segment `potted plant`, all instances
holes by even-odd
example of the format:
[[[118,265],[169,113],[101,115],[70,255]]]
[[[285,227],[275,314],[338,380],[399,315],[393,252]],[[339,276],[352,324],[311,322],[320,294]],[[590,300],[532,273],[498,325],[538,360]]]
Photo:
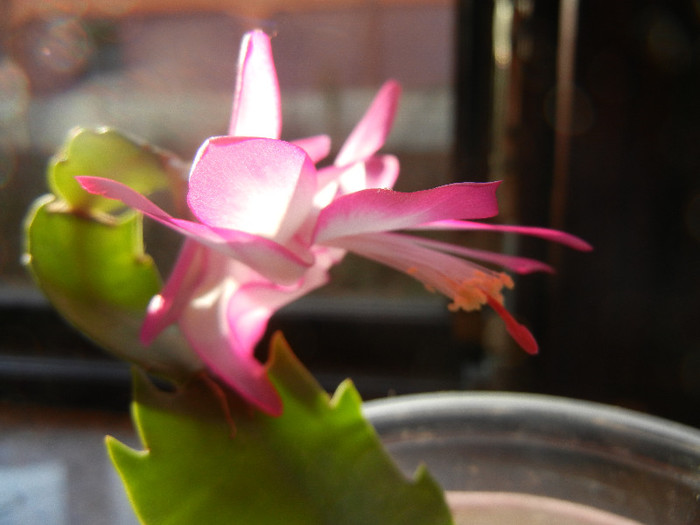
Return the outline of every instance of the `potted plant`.
[[[377,430],[389,452],[405,472],[410,472],[423,462],[447,491],[457,522],[471,523],[668,524],[694,523],[700,516],[697,497],[700,492],[700,432],[686,426],[625,409],[594,403],[543,395],[497,392],[485,393],[448,392],[389,398],[365,403],[365,414]]]
[[[397,82],[387,81],[329,166],[316,166],[330,151],[329,139],[322,135],[289,142],[281,140],[280,98],[269,36],[253,30],[243,38],[230,127],[225,135],[212,137],[201,146],[191,166],[170,153],[113,130],[74,130],[49,167],[50,194],[38,199],[27,217],[27,263],[37,282],[59,310],[73,324],[117,356],[133,363],[133,418],[144,448],[136,451],[109,437],[106,447],[142,523],[452,523],[448,502],[456,507],[465,499],[444,490],[478,490],[484,502],[494,497],[482,491],[514,491],[513,487],[452,485],[433,458],[422,455],[423,437],[436,424],[430,443],[444,442],[443,422],[425,418],[422,409],[438,415],[456,402],[443,397],[369,404],[364,409],[374,427],[363,417],[361,399],[348,380],[330,398],[293,354],[280,333],[273,337],[267,362],[258,361],[254,353],[273,312],[328,282],[328,270],[349,251],[406,273],[451,300],[450,309],[479,310],[484,304],[495,310],[516,342],[529,354],[538,351],[535,339],[504,307],[503,289],[514,286],[510,276],[471,261],[475,259],[521,273],[550,269],[541,262],[431,240],[404,230],[497,230],[538,236],[582,250],[591,249],[584,241],[560,231],[477,222],[497,214],[496,183],[460,183],[404,194],[391,189],[400,172],[395,157],[378,153],[391,129],[401,90]],[[153,260],[143,251],[142,222],[144,215],[183,235],[183,247],[164,286]],[[405,412],[406,403],[419,407],[408,427],[393,416]],[[169,211],[149,198],[158,191],[170,197]],[[514,454],[510,476],[522,475]],[[396,467],[385,446],[408,474]],[[552,421],[547,411],[536,421]],[[419,453],[402,454],[416,445]],[[466,410],[478,419],[484,413]],[[501,421],[497,413],[486,421]]]

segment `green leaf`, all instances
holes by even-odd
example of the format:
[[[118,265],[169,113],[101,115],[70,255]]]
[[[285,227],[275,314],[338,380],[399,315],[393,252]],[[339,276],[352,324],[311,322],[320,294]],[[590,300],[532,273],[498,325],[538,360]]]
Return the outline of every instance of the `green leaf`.
[[[107,214],[120,204],[101,197],[87,195],[72,178],[79,174],[99,175],[113,177],[140,191],[153,191],[167,187],[178,193],[179,183],[168,183],[177,179],[177,162],[173,156],[146,146],[109,129],[96,130],[76,129],[49,167],[48,180],[56,195],[46,195],[36,200],[25,220],[25,261],[36,282],[60,313],[72,324],[103,347],[119,357],[138,364],[150,371],[177,381],[184,380],[203,366],[174,328],[167,331],[147,348],[139,342],[139,332],[150,298],[160,291],[161,280],[154,262],[143,250],[142,217],[133,211],[114,216]]]
[[[175,173],[176,158],[172,154],[168,154],[149,145],[143,144],[112,129],[102,128],[95,130],[76,127],[70,134],[68,139],[62,148],[51,160],[48,171],[48,180],[51,191],[72,209],[93,212],[109,212],[122,207],[122,203],[90,194],[81,188],[74,176],[85,175],[106,177],[123,183],[144,194],[148,194],[166,188],[178,179]]]
[[[273,339],[269,372],[283,399],[285,412],[278,419],[255,411],[203,379],[194,382],[174,393],[158,391],[143,374],[134,373],[133,417],[145,449],[137,452],[108,436],[107,443],[109,454],[121,476],[138,517],[143,524],[178,525],[204,523],[211,525],[225,524],[288,525],[343,524],[424,525],[453,523],[441,489],[425,469],[419,469],[412,480],[406,479],[387,455],[373,429],[362,416],[360,397],[350,381],[342,383],[331,400],[293,355],[280,335]],[[235,423],[235,434],[232,426],[227,413]]]
[[[123,221],[110,224],[101,222],[66,211],[56,199],[47,198],[39,203],[30,219],[28,245],[32,268],[42,282],[51,283],[52,291],[65,295],[80,295],[88,302],[95,301],[109,303],[120,309],[144,310],[151,296],[160,290],[160,279],[151,258],[143,253],[141,242],[141,222],[136,214]]]
[[[149,347],[143,346],[137,338],[149,299],[160,290],[160,278],[152,259],[142,251],[141,216],[132,214],[124,220],[110,223],[101,222],[66,210],[64,205],[50,195],[36,202],[29,214],[26,235],[27,263],[35,279],[51,302],[68,321],[99,344],[119,357],[141,365],[152,372],[178,381],[184,379],[201,366],[185,343],[171,333],[163,336]]]

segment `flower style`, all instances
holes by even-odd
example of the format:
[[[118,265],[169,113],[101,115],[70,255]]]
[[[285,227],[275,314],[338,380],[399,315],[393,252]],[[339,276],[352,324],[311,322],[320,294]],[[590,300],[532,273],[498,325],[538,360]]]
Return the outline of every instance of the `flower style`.
[[[141,337],[148,343],[168,325],[177,322],[192,347],[210,369],[248,400],[269,414],[281,414],[282,402],[253,351],[274,311],[327,282],[329,270],[348,250],[406,273],[451,299],[451,309],[475,310],[488,303],[503,319],[510,334],[527,352],[537,352],[537,345],[529,331],[515,320],[503,306],[502,288],[514,286],[509,276],[466,260],[478,259],[522,273],[551,269],[538,261],[471,249],[398,232],[402,230],[493,230],[537,235],[581,250],[591,249],[585,242],[568,234],[547,229],[483,224],[471,221],[495,216],[498,211],[495,193],[499,183],[457,183],[407,194],[390,190],[398,175],[398,161],[392,156],[377,154],[391,128],[401,89],[393,80],[386,83],[341,149],[332,165],[318,170],[314,165],[330,151],[330,140],[324,135],[292,142],[279,141],[281,126],[279,91],[268,36],[257,30],[244,37],[229,135],[207,139],[198,152],[189,175],[187,203],[195,219],[174,218],[140,194],[114,180],[85,176],[77,178],[87,191],[118,200],[186,236],[186,242],[168,282],[150,304]]]

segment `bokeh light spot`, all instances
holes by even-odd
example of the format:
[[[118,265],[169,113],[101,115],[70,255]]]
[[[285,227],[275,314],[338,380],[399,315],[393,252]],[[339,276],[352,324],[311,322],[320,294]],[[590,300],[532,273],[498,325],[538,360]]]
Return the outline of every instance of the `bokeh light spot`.
[[[91,40],[79,21],[73,18],[60,18],[51,21],[46,31],[36,43],[35,54],[38,61],[56,72],[72,74],[76,73],[84,67],[93,51]]]

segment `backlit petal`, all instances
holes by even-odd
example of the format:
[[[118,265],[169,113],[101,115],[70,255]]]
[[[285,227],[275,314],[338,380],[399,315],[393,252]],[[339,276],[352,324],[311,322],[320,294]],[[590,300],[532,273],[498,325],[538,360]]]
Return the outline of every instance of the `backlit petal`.
[[[478,274],[499,274],[475,263],[422,246],[413,237],[394,233],[373,233],[339,238],[333,241],[333,246],[337,246],[400,271],[422,282],[430,290],[439,292],[454,301],[462,283],[470,280]],[[467,310],[479,309],[486,301],[484,296],[483,300],[473,303]]]
[[[465,221],[444,220],[426,224],[420,226],[414,229],[427,230],[461,230],[466,231],[470,230],[491,231],[529,235],[560,243],[575,249],[583,251],[589,251],[593,249],[590,244],[576,236],[557,230],[539,227],[493,224]]]
[[[366,184],[367,188],[383,188],[392,189],[399,175],[399,161],[394,155],[382,155],[380,156],[374,156],[367,160],[365,164],[366,174]]]
[[[399,176],[399,163],[396,157],[390,155],[372,156],[366,162],[359,162],[346,167],[328,166],[317,171],[317,191],[314,203],[317,208],[323,208],[342,195],[366,189],[391,189]]]
[[[231,333],[231,339],[237,348],[254,348],[263,336],[267,327],[268,320],[277,310],[325,284],[328,280],[327,270],[335,261],[329,257],[317,257],[318,263],[306,273],[303,279],[293,287],[282,287],[269,282],[261,281],[253,281],[240,286],[229,302],[227,316]]]
[[[150,344],[167,326],[176,323],[201,282],[209,251],[202,245],[192,240],[186,240],[181,250],[175,265],[168,280],[159,294],[152,298],[147,309],[147,314],[141,329],[141,341],[146,345]]]
[[[541,271],[550,273],[554,271],[552,267],[538,260],[523,257],[484,250],[475,249],[449,243],[441,242],[429,239],[414,237],[416,243],[429,248],[482,262],[493,263],[521,274],[526,274]]]
[[[512,287],[513,283],[507,275],[494,272],[478,265],[444,253],[438,252],[417,243],[415,238],[409,236],[394,234],[380,233],[347,237],[337,240],[338,246],[401,271],[423,282],[428,289],[439,292],[453,300],[450,309],[478,310],[487,303],[504,320],[507,330],[518,344],[529,353],[537,353],[538,347],[534,338],[527,328],[517,322],[502,304],[503,298],[501,292],[502,287]]]
[[[189,179],[188,206],[202,223],[219,228],[226,228],[260,235],[283,243],[295,234],[306,221],[313,208],[313,198],[316,187],[316,170],[303,149],[286,142],[269,139],[238,140],[227,137],[216,137],[205,142],[198,152]]]
[[[280,415],[283,407],[280,397],[267,375],[264,365],[257,360],[253,354],[254,348],[238,346],[236,341],[230,335],[227,329],[226,311],[230,300],[236,289],[236,282],[224,278],[217,280],[210,280],[212,286],[208,293],[192,300],[181,316],[179,326],[189,343],[209,369],[250,402],[267,413],[273,415]]]
[[[390,155],[372,156],[365,161],[356,163],[341,169],[337,177],[338,186],[338,190],[335,198],[352,193],[367,189],[391,189],[399,176],[399,163],[396,157]],[[338,169],[336,166],[332,166],[326,169]]]
[[[410,193],[405,193],[382,189],[370,189],[341,196],[321,211],[318,220],[316,234],[316,242],[324,243],[329,240],[348,235],[403,229],[426,223],[447,219],[482,218],[494,216],[498,211],[495,193],[499,183],[458,183]]]
[[[269,37],[262,30],[256,30],[248,33],[244,36],[239,57],[238,76],[234,95],[232,113],[229,129],[229,135],[236,136],[276,138],[280,137],[282,121],[281,116],[281,105],[278,81],[273,59]]]
[[[246,264],[275,282],[284,283],[296,282],[313,260],[310,254],[295,252],[273,241],[250,233],[233,230],[213,229],[203,224],[172,217],[145,197],[127,186],[113,180],[97,177],[80,176],[75,178],[87,191],[117,200],[182,234]]]
[[[330,152],[331,146],[331,140],[329,136],[325,135],[319,135],[301,139],[297,139],[290,142],[304,150],[310,158],[313,163],[315,164],[327,157]]]
[[[339,152],[334,163],[337,166],[345,166],[368,158],[378,151],[383,145],[389,133],[393,123],[401,93],[401,86],[396,81],[387,81],[375,97],[368,110],[353,130]]]

